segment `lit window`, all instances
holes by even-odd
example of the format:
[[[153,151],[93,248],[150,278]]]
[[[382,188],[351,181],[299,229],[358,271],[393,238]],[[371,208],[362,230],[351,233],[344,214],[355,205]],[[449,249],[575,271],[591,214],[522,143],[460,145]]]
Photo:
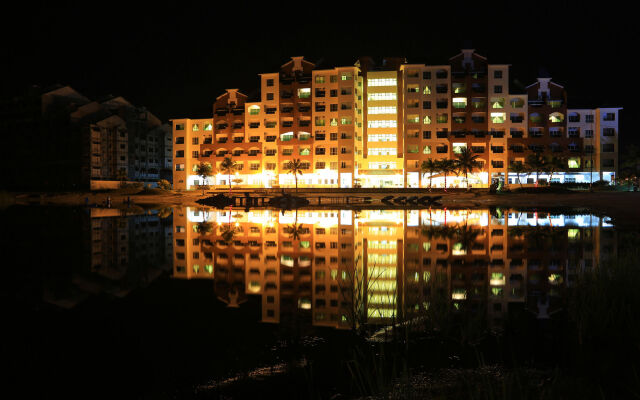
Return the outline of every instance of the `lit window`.
[[[462,108],[466,108],[467,104],[467,98],[462,97],[452,98],[453,106],[454,108],[458,108],[458,109]]]
[[[368,128],[393,128],[397,127],[397,121],[395,120],[369,120],[368,123]]]
[[[467,146],[466,143],[453,143],[453,152],[457,154],[463,153],[462,152],[464,148],[465,150]]]
[[[368,114],[395,114],[398,112],[397,111],[396,107],[368,107]]]
[[[503,123],[505,122],[506,114],[504,113],[498,113],[492,112],[491,115],[492,123],[499,124]]]
[[[309,88],[299,88],[298,91],[298,97],[301,98],[310,98],[311,94],[311,89]]]
[[[453,92],[457,94],[465,93],[466,89],[466,85],[463,83],[454,83],[452,84]]]
[[[207,131],[212,131],[213,125],[211,123],[207,123],[205,124],[204,125],[204,130]]]
[[[580,168],[580,158],[569,158],[568,161],[568,167],[571,168]]]
[[[395,78],[386,78],[384,79],[368,79],[367,84],[367,85],[371,87],[376,86],[397,86],[397,79]]]
[[[564,121],[564,115],[561,113],[556,112],[549,115],[549,121],[553,123],[560,123]]]
[[[491,98],[491,100],[492,108],[496,109],[500,109],[504,108],[505,102],[504,98]]]
[[[423,124],[431,124],[431,117],[427,115],[423,118]]]
[[[397,95],[394,91],[393,93],[368,93],[368,100],[375,100],[373,101],[382,100],[397,100]]]

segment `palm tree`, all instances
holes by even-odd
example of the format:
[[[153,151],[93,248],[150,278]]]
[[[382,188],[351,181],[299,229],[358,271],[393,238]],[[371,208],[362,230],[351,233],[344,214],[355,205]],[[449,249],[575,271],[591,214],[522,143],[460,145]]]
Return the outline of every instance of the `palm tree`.
[[[439,172],[440,172],[440,167],[437,161],[432,160],[434,159],[429,158],[428,160],[422,162],[421,167],[422,176],[426,175],[428,172],[429,176],[429,191],[431,191],[432,185],[432,179],[433,175]]]
[[[466,224],[458,226],[455,230],[455,237],[457,241],[461,244],[463,250],[467,251],[470,248],[482,231],[478,229],[468,226],[466,222],[464,223]]]
[[[298,188],[297,183],[297,176],[298,174],[302,175],[303,173],[303,161],[302,163],[300,159],[295,159],[288,161],[284,168],[290,173],[294,175],[295,181],[296,193]]]
[[[521,174],[527,173],[527,169],[525,165],[521,162],[512,162],[509,166],[509,170],[513,172],[517,175],[518,182],[522,189]]]
[[[447,184],[447,175],[449,174],[453,174],[458,175],[457,170],[457,162],[454,160],[446,159],[442,159],[444,160],[438,160],[437,162],[440,170],[444,175],[444,189],[446,192]]]
[[[225,157],[223,161],[220,163],[219,170],[224,173],[228,174],[230,192],[232,189],[232,185],[231,176],[238,168],[238,164],[229,157]]]
[[[527,169],[532,172],[535,172],[536,176],[536,186],[538,182],[540,172],[543,172],[546,167],[546,164],[544,159],[539,152],[528,155],[526,165]]]
[[[295,219],[293,224],[288,226],[285,228],[285,232],[289,235],[291,239],[296,240],[300,240],[300,236],[307,230],[303,228],[303,224],[297,224],[297,209],[295,212]]]
[[[477,160],[479,156],[473,154],[471,150],[464,146],[456,156],[457,160],[453,160],[456,162],[456,169],[459,174],[464,174],[467,189],[469,189],[468,177],[468,173],[472,173],[476,169],[480,168],[481,163]]]
[[[220,235],[222,239],[225,243],[230,243],[232,240],[235,234],[237,233],[236,230],[231,223],[222,226]]]
[[[206,184],[206,178],[212,175],[212,166],[210,163],[206,162],[200,162],[200,164],[196,166],[195,171],[198,176],[202,178],[203,183],[202,184],[202,193],[204,196],[204,187]]]
[[[564,157],[560,156],[553,156],[546,159],[545,162],[547,169],[549,173],[549,180],[548,184],[550,185],[554,172],[560,171],[560,170],[564,169],[567,164],[568,160]]]

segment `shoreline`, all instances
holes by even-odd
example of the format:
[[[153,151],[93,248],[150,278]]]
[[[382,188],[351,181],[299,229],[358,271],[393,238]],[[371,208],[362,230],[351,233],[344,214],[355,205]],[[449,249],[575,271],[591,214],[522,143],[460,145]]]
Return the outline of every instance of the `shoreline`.
[[[315,196],[322,195],[327,197],[366,196],[371,197],[373,201],[365,208],[374,208],[379,204],[380,208],[399,209],[413,209],[428,208],[421,205],[386,206],[378,200],[393,193],[399,196],[423,195],[442,196],[439,201],[443,207],[454,209],[467,208],[487,208],[491,207],[533,209],[587,209],[595,214],[609,216],[617,227],[637,227],[640,223],[640,192],[606,192],[522,193],[489,194],[485,191],[457,192],[428,191],[424,189],[387,192],[362,190],[345,192],[334,192],[300,189],[296,194],[300,196]],[[99,192],[65,192],[55,193],[47,192],[17,193],[5,192],[13,200],[5,201],[5,207],[16,205],[84,206],[88,203],[100,207],[106,204],[107,198],[111,198],[111,208],[127,209],[127,198],[131,200],[131,206],[139,206],[144,208],[181,206],[204,207],[195,201],[220,193],[228,194],[228,191],[206,191],[204,197],[201,191],[155,191],[144,193],[137,189],[122,189],[117,191]],[[247,190],[235,190],[233,194],[242,197]],[[341,206],[328,204],[322,208],[329,207],[337,208]],[[265,196],[264,192],[251,191],[249,192]],[[296,195],[294,189],[286,192]]]

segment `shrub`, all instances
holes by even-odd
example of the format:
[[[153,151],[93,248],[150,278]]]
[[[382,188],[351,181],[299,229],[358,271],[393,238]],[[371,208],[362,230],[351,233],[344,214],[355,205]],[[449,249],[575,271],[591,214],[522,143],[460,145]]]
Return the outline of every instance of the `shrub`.
[[[170,190],[171,188],[171,184],[167,181],[168,180],[162,179],[158,181],[157,184],[159,188],[165,190]]]

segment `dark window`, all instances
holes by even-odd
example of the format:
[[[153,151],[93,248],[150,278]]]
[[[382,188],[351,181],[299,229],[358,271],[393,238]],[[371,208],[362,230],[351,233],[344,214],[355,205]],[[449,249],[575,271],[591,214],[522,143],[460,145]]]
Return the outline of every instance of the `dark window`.
[[[423,139],[431,139],[431,131],[423,131]]]
[[[423,79],[431,79],[431,73],[430,71],[427,71],[423,72]]]
[[[274,80],[272,79],[267,79],[266,84],[266,86],[274,86]]]
[[[431,109],[431,101],[423,101],[423,109]]]
[[[266,95],[266,99],[269,100],[273,100],[274,98],[274,93],[267,93]]]
[[[494,92],[497,93],[502,93],[502,86],[500,85],[495,85],[494,88]]]
[[[502,77],[502,72],[501,70],[498,70],[494,71],[494,78],[497,79],[501,79]]]

